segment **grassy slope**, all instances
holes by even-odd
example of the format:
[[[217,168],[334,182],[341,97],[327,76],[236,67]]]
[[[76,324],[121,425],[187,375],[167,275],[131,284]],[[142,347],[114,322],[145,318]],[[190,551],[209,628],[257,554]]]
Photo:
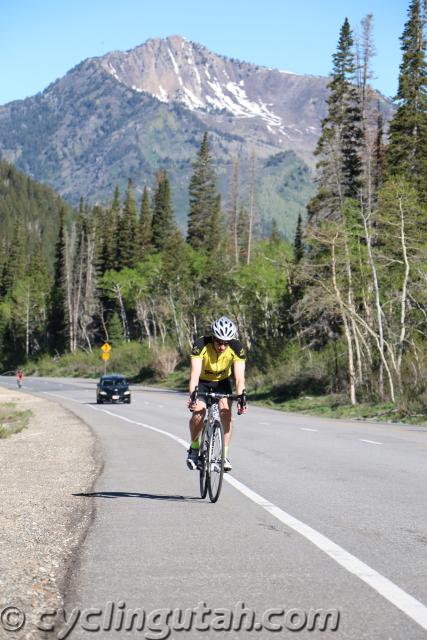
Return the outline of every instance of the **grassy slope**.
[[[5,402],[0,405],[0,439],[8,437],[23,430],[27,426],[31,413],[30,409],[22,411],[16,409],[16,404],[12,402]]]

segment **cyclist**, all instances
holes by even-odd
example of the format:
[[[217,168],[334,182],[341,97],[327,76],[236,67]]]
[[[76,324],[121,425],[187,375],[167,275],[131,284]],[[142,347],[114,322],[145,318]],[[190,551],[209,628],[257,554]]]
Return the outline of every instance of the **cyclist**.
[[[17,384],[20,389],[22,386],[23,377],[23,373],[21,369],[18,369],[16,377],[17,379]]]
[[[191,445],[187,453],[187,465],[190,470],[197,469],[199,450],[199,437],[201,432],[206,411],[206,403],[203,397],[195,396],[195,390],[198,386],[198,393],[212,391],[219,393],[232,393],[231,382],[231,369],[233,364],[233,370],[237,393],[239,397],[237,407],[239,415],[246,412],[245,369],[245,350],[241,342],[236,339],[237,329],[234,323],[224,315],[212,323],[212,335],[201,337],[195,341],[191,353],[191,368],[189,386],[190,398],[187,405],[192,413],[190,424]],[[224,438],[225,454],[224,471],[230,471],[232,466],[228,457],[228,452],[232,430],[231,411],[231,399],[224,398],[219,401],[220,416],[224,429]]]

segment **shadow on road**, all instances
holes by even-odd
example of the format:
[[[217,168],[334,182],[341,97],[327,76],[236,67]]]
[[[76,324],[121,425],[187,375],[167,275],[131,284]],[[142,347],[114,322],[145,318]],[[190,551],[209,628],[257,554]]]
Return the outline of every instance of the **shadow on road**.
[[[114,498],[138,498],[150,500],[182,501],[201,500],[200,497],[176,495],[159,494],[155,494],[132,492],[99,491],[101,492],[85,493],[76,493],[71,495],[76,497],[105,498],[113,499]]]

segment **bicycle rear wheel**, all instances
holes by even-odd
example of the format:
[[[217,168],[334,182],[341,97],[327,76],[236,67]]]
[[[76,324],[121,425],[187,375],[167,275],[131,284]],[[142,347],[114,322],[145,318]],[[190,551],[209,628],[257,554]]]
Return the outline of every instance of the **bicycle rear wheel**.
[[[224,469],[224,434],[223,427],[220,421],[215,421],[211,437],[209,442],[208,459],[208,485],[209,497],[212,503],[217,501],[220,495],[222,485]]]
[[[199,475],[200,493],[202,499],[206,498],[208,490],[208,440],[207,435],[206,426],[204,426],[202,432],[200,440],[199,455]]]

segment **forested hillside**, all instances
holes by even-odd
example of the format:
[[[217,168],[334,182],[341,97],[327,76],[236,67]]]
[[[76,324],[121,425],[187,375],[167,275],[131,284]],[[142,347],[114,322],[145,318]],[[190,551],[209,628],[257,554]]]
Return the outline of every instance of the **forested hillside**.
[[[395,115],[386,135],[380,112],[373,128],[367,102],[372,50],[371,15],[363,20],[363,50],[355,55],[354,36],[346,19],[340,32],[329,83],[328,110],[316,148],[317,170],[316,192],[308,204],[307,219],[300,215],[293,245],[282,240],[273,221],[268,238],[258,240],[254,231],[259,219],[257,186],[254,160],[245,198],[241,198],[239,163],[234,162],[227,202],[221,200],[209,132],[202,136],[187,187],[189,216],[186,237],[177,226],[170,180],[165,166],[139,198],[130,179],[123,194],[113,185],[108,206],[89,207],[82,201],[74,220],[59,203],[52,217],[52,234],[56,231],[54,257],[44,239],[43,225],[49,226],[48,206],[41,217],[19,216],[13,230],[9,208],[1,282],[0,337],[2,368],[7,368],[45,354],[93,352],[107,339],[115,347],[136,342],[145,346],[147,357],[165,376],[187,358],[193,335],[205,332],[214,317],[225,312],[238,323],[241,338],[249,348],[249,378],[252,391],[264,389],[278,402],[299,395],[334,394],[354,405],[367,401],[387,403],[392,413],[425,414],[427,403],[427,78],[424,4],[411,0],[402,37],[402,59]],[[20,194],[36,189],[25,177]],[[293,178],[290,170],[285,188],[293,189]],[[284,158],[270,159],[271,169]],[[11,278],[14,263],[20,270]]]
[[[188,351],[193,335],[205,329],[211,316],[228,307],[237,318],[242,316],[241,330],[249,343],[257,333],[267,337],[280,334],[279,304],[284,294],[286,278],[284,273],[278,277],[277,268],[283,266],[290,249],[273,230],[271,240],[254,242],[253,235],[256,220],[254,208],[239,201],[237,191],[227,213],[227,226],[216,182],[207,134],[204,135],[189,187],[190,211],[187,240],[183,237],[175,222],[169,181],[166,171],[159,172],[150,197],[148,187],[137,203],[131,179],[124,195],[115,189],[108,208],[80,206],[73,222],[67,221],[63,205],[55,210],[50,224],[55,230],[55,254],[51,258],[49,244],[45,244],[41,225],[36,231],[28,218],[5,239],[7,260],[3,269],[1,319],[3,369],[47,350],[54,354],[81,348],[90,350],[106,340],[118,343],[136,340],[173,352],[175,360]],[[25,181],[35,189],[39,186],[4,165],[16,181]],[[23,247],[33,245],[38,251],[27,252]],[[8,276],[11,266],[15,268],[13,281]],[[264,325],[260,334],[255,324]]]
[[[64,201],[50,188],[35,181],[18,171],[9,163],[0,160],[0,187],[1,259],[3,265],[8,256],[8,248],[13,249],[14,244],[22,242],[24,249],[24,255],[28,256],[35,252],[42,244],[48,262],[52,263],[55,243],[58,235],[59,225],[59,213],[62,209],[67,220],[72,218],[72,208]]]

